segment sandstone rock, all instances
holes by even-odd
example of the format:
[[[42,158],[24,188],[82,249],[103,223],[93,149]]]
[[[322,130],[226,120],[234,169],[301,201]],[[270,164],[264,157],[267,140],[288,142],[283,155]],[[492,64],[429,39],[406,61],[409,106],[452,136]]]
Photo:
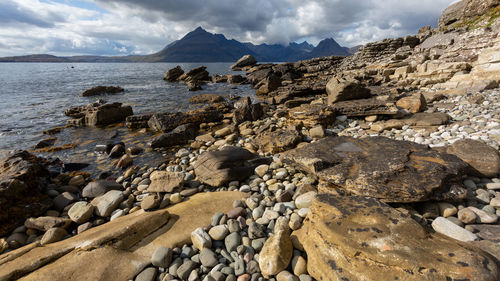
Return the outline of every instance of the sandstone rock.
[[[500,225],[493,225],[480,224],[476,225],[470,225],[470,226],[478,237],[482,239],[491,241],[496,243],[500,243]]]
[[[57,217],[45,216],[41,216],[43,217],[32,218],[28,218],[23,225],[30,229],[36,229],[42,231],[46,231],[52,228],[68,228],[72,221],[66,218]]]
[[[151,182],[148,188],[148,192],[166,192],[171,193],[177,188],[181,188],[184,183],[184,178],[185,176],[183,172],[177,172],[159,171],[155,171],[151,173],[150,178]]]
[[[102,180],[92,182],[88,183],[82,191],[82,196],[85,197],[90,198],[94,198],[103,195],[107,192],[111,190],[120,190],[124,188],[119,184],[114,181]]]
[[[274,91],[280,87],[282,83],[280,77],[275,74],[271,74],[262,80],[255,86],[257,89],[256,94],[259,95],[266,95]]]
[[[184,124],[177,127],[170,132],[162,134],[151,141],[150,146],[153,148],[169,147],[183,144],[187,143],[189,140],[194,139],[198,132],[198,126],[193,124]]]
[[[259,149],[263,151],[272,153],[276,153],[288,150],[293,148],[300,142],[301,138],[297,131],[292,129],[281,129],[271,132],[265,132],[260,134],[256,137],[255,144],[259,146]]]
[[[171,69],[166,72],[163,79],[167,81],[172,82],[176,81],[183,73],[184,75],[184,71],[179,65]]]
[[[191,234],[191,241],[194,247],[195,247],[200,250],[204,249],[205,248],[211,248],[212,244],[212,241],[210,236],[201,228],[196,228]]]
[[[292,241],[291,240],[289,231],[282,230],[277,232],[267,239],[259,255],[259,264],[261,272],[266,278],[272,275],[275,275],[287,268],[289,264],[292,257],[293,251]]]
[[[199,94],[201,95],[196,95],[190,98],[189,101],[189,102],[194,104],[205,103],[214,103],[223,102],[225,101],[223,97],[219,95],[215,94]]]
[[[151,195],[146,196],[141,202],[141,208],[147,211],[154,209],[156,209],[160,204],[161,200],[160,196],[151,194]]]
[[[69,218],[73,221],[78,224],[81,224],[86,222],[89,221],[92,216],[94,210],[94,206],[84,201],[83,201],[75,203],[69,210],[68,213]]]
[[[114,86],[97,86],[90,89],[84,91],[84,92],[80,95],[85,97],[92,96],[108,94],[114,94],[122,92],[124,92],[124,89],[120,87]]]
[[[430,149],[426,146],[410,142],[393,140],[383,137],[373,137],[358,139],[347,137],[328,137],[318,141],[284,153],[280,156],[284,162],[296,165],[300,169],[316,175],[321,179],[332,184],[332,190],[343,191],[358,195],[370,196],[388,202],[415,202],[431,200],[456,200],[464,197],[466,192],[462,185],[461,177],[467,167],[466,163],[452,155],[440,153]]]
[[[423,111],[426,108],[427,104],[425,98],[421,93],[418,93],[411,96],[405,97],[402,98],[397,101],[396,105],[401,108],[408,110],[410,112],[415,113]]]
[[[259,119],[263,116],[264,112],[262,105],[259,103],[252,103],[250,97],[244,97],[238,101],[234,104],[235,109],[233,113],[233,123],[238,124],[242,123],[245,121],[255,121]]]
[[[110,216],[111,214],[118,206],[123,200],[123,192],[116,190],[111,190],[104,194],[95,198],[90,202],[95,208],[94,212],[97,216],[106,217]]]
[[[473,211],[468,208],[464,208],[460,210],[459,209],[457,216],[460,221],[466,224],[474,223],[476,221],[477,217],[477,215]]]
[[[277,274],[276,279],[278,281],[299,281],[299,278],[296,276],[295,276],[289,272],[285,270]]]
[[[320,194],[314,201],[304,227],[305,232],[299,237],[308,255],[308,273],[317,280],[339,280],[343,278],[351,280],[443,280],[447,279],[496,280],[499,274],[497,265],[493,259],[476,248],[457,243],[453,240],[440,235],[430,234],[420,225],[410,217],[373,198],[354,196],[350,197]],[[378,270],[372,270],[375,263]]]
[[[481,141],[469,139],[462,140],[458,140],[446,149],[447,153],[455,155],[469,164],[472,169],[468,172],[472,175],[481,176],[490,178],[498,176],[500,172],[500,155],[497,149],[491,147]]]
[[[295,256],[292,260],[291,264],[293,272],[296,276],[299,276],[303,274],[307,274],[307,261],[301,256]]]
[[[331,105],[337,102],[350,100],[370,98],[370,90],[364,87],[358,80],[351,78],[346,78],[334,77],[330,79],[326,86],[326,91],[328,95],[328,105]]]
[[[378,122],[372,125],[370,129],[374,131],[381,132],[385,130],[389,130],[394,128],[399,129],[406,125],[411,126],[423,127],[427,127],[443,125],[448,123],[450,118],[446,113],[438,112],[431,113],[427,112],[420,112],[403,119],[394,119],[388,120],[384,122]]]
[[[232,65],[230,67],[231,70],[240,70],[244,67],[252,66],[256,64],[257,62],[255,58],[251,55],[245,55],[239,59]]]
[[[56,242],[61,240],[67,235],[67,231],[66,230],[62,228],[55,227],[48,230],[47,230],[41,239],[40,244],[43,245],[44,245]]]
[[[242,180],[252,175],[255,167],[254,165],[249,164],[248,160],[255,158],[255,155],[243,148],[235,147],[229,146],[231,147],[224,147],[222,150],[210,152],[206,152],[200,155],[194,166],[196,177],[202,182],[214,186],[219,186],[225,183],[236,180]]]
[[[65,111],[65,115],[66,115],[75,119],[68,122],[73,125],[84,126],[105,126],[110,124],[117,123],[125,121],[126,117],[133,115],[133,111],[131,106],[122,106],[122,103],[116,103],[106,104],[95,103],[85,106],[73,107]]]
[[[338,115],[345,115],[351,117],[361,116],[382,115],[395,115],[399,113],[398,109],[393,102],[382,99],[376,98],[371,98],[367,99],[361,99],[349,101],[345,101],[337,102],[331,106],[332,110]]]
[[[315,127],[314,127],[309,130],[309,134],[311,138],[323,138],[325,135],[325,133],[322,126],[317,126]]]
[[[477,21],[479,17],[487,13],[487,11],[500,5],[500,1],[496,0],[486,0],[472,1],[462,0],[451,5],[442,13],[439,19],[439,27],[444,29],[448,26],[460,26],[467,23],[467,21]]]
[[[289,109],[288,114],[289,118],[293,120],[295,124],[299,125],[300,123],[308,127],[314,127],[320,125],[325,126],[329,126],[335,119],[335,112],[331,108],[324,105],[320,105],[302,104],[302,105]]]

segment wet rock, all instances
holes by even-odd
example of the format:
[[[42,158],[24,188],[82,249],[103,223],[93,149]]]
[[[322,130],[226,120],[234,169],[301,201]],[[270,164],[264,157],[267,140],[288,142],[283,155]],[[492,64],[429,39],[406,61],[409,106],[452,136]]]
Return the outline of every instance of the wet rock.
[[[472,175],[481,176],[490,178],[498,176],[500,172],[500,155],[497,149],[493,148],[481,141],[469,139],[462,140],[458,140],[446,149],[447,153],[455,155],[469,164],[472,169],[468,172]]]
[[[206,71],[206,67],[205,66],[201,66],[190,70],[178,78],[186,82],[195,81],[203,82],[204,81],[210,81],[210,79],[208,71]]]
[[[182,187],[184,183],[184,178],[185,176],[183,172],[177,172],[159,171],[155,171],[151,173],[150,178],[151,182],[148,188],[148,192],[172,192],[176,189]]]
[[[124,144],[120,143],[119,144],[113,145],[111,149],[108,154],[109,157],[112,158],[118,158],[125,154],[125,148]]]
[[[92,96],[108,94],[114,94],[122,92],[124,92],[124,89],[120,87],[114,86],[97,86],[90,89],[84,91],[84,92],[80,95],[85,97]]]
[[[326,86],[326,91],[328,95],[328,105],[331,105],[337,102],[350,100],[370,98],[370,90],[364,87],[358,80],[351,78],[346,78],[334,77],[329,80]]]
[[[242,68],[255,65],[257,62],[255,58],[251,55],[245,55],[239,59],[232,65],[230,67],[231,70],[241,70]]]
[[[133,111],[131,106],[122,106],[122,103],[114,103],[106,104],[95,103],[85,106],[73,107],[65,111],[65,115],[66,115],[74,119],[68,122],[73,125],[84,126],[105,126],[110,124],[117,123],[125,121],[126,117],[133,115]]]
[[[319,194],[313,202],[300,239],[308,255],[308,273],[317,280],[340,280],[344,278],[351,280],[433,280],[447,279],[494,280],[498,277],[498,268],[492,258],[476,248],[466,246],[444,236],[427,233],[425,229],[410,217],[373,198],[358,196],[347,197],[328,194]],[[377,270],[373,270],[373,263],[377,263]]]
[[[132,165],[133,163],[133,158],[127,154],[126,154],[122,156],[116,165],[116,168],[119,169],[124,169]]]
[[[185,144],[190,140],[194,139],[198,132],[198,126],[193,124],[185,124],[177,127],[170,132],[162,134],[151,141],[150,146],[153,148],[169,147],[177,145]]]
[[[457,200],[465,197],[467,191],[463,188],[461,178],[467,166],[465,162],[452,155],[440,153],[430,149],[426,146],[410,142],[393,140],[383,137],[371,137],[360,139],[348,137],[328,137],[318,141],[284,153],[280,156],[283,161],[294,165],[298,168],[313,174],[331,185],[331,191],[337,191],[373,197],[388,202],[415,202],[431,200]]]
[[[276,131],[270,132],[264,132],[256,137],[255,144],[259,146],[259,149],[263,151],[272,153],[276,153],[288,150],[293,148],[300,142],[301,138],[299,134],[296,130],[290,129],[281,129]]]
[[[255,155],[247,150],[242,148],[229,146],[217,151],[202,153],[194,165],[195,173],[200,181],[211,186],[219,186],[230,181],[241,180],[245,179],[253,174],[255,166],[249,163],[248,160],[255,158]]]
[[[213,103],[224,102],[225,100],[222,96],[215,94],[199,94],[201,95],[196,95],[190,98],[189,101],[189,102],[194,104],[207,103]]]
[[[114,181],[102,180],[92,182],[88,183],[82,191],[82,196],[88,198],[94,198],[102,195],[111,190],[122,190],[123,188],[124,187]]]
[[[179,65],[171,69],[166,72],[163,79],[166,81],[171,82],[175,82],[180,76],[184,74],[184,71]]]

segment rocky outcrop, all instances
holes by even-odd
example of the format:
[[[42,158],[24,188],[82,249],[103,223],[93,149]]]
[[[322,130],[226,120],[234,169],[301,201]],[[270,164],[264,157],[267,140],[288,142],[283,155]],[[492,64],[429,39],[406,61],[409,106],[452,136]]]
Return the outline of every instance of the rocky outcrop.
[[[175,82],[180,76],[184,74],[184,70],[179,66],[177,66],[171,69],[166,72],[163,79],[166,81],[171,82]]]
[[[202,83],[203,82],[210,81],[210,79],[208,71],[206,71],[206,67],[205,66],[201,66],[196,68],[195,68],[181,75],[178,79],[183,81],[186,82],[198,82]]]
[[[234,180],[242,180],[252,175],[255,166],[247,161],[256,157],[256,155],[243,148],[229,146],[217,151],[202,153],[194,165],[194,170],[198,180],[212,186],[217,187]]]
[[[446,149],[447,153],[455,155],[470,165],[471,169],[468,174],[490,178],[497,177],[500,172],[500,155],[497,149],[493,148],[481,141],[469,139],[457,141]]]
[[[358,196],[347,197],[328,194],[320,194],[314,199],[304,226],[303,232],[299,239],[308,255],[308,272],[317,280],[483,280],[498,280],[500,274],[497,263],[492,257],[475,247],[458,244],[455,240],[436,234],[429,233],[409,216],[373,198]]]
[[[344,78],[342,77],[333,77],[326,86],[326,91],[328,95],[328,105],[331,105],[337,102],[341,101],[361,99],[367,98],[371,97],[370,90],[366,88],[357,80],[353,78],[349,77]]]
[[[330,107],[336,114],[341,115],[345,115],[351,117],[355,117],[377,115],[397,115],[399,111],[395,104],[391,101],[384,97],[376,97],[374,98],[353,100],[349,101],[345,101],[337,102]]]
[[[122,106],[122,103],[115,103],[107,104],[97,103],[93,103],[86,106],[72,107],[68,109],[64,112],[66,116],[73,118],[73,119],[68,121],[69,124],[79,126],[104,126],[125,121],[127,117],[133,115],[133,111],[131,106]]]
[[[430,149],[426,146],[406,141],[397,141],[382,137],[373,137],[358,139],[347,137],[328,137],[318,141],[284,153],[281,157],[284,161],[295,165],[300,169],[316,175],[322,180],[329,183],[332,192],[345,192],[357,195],[368,196],[387,202],[415,202],[433,200],[459,200],[465,197],[466,191],[462,185],[461,178],[467,168],[467,164],[455,156],[438,152]]]
[[[245,121],[255,121],[261,118],[264,113],[264,109],[260,103],[252,103],[250,97],[244,97],[237,101],[234,105],[233,117],[233,121],[235,124],[239,124]]]
[[[92,96],[102,95],[109,94],[114,94],[122,92],[124,92],[124,89],[120,87],[114,86],[97,86],[90,89],[84,91],[84,92],[80,95],[85,97]]]
[[[44,191],[49,179],[49,173],[47,169],[49,162],[41,158],[39,158],[25,151],[16,151],[11,154],[0,162],[0,204],[2,207],[2,212],[0,212],[0,236],[3,236],[16,227],[22,224],[26,218],[38,216],[42,214],[52,205],[52,201],[47,196]]]
[[[245,55],[239,59],[232,65],[230,67],[231,70],[240,70],[245,67],[254,66],[257,62],[255,58],[251,55]]]
[[[151,129],[155,131],[168,132],[181,125],[188,124],[198,125],[202,123],[212,122],[216,122],[221,121],[223,117],[222,110],[221,110],[214,106],[209,106],[204,108],[190,111],[186,112],[181,112],[158,114],[153,114],[151,118],[148,120],[148,124]]]
[[[172,146],[186,144],[190,140],[195,138],[200,127],[192,123],[188,123],[186,124],[180,125],[170,132],[164,133],[154,138],[150,143],[150,147],[155,148],[171,147]]]
[[[483,16],[493,16],[488,13],[494,13],[496,8],[500,5],[500,1],[496,0],[478,0],[472,1],[466,0],[462,0],[451,5],[446,9],[442,13],[438,21],[438,27],[442,29],[448,29],[456,27],[460,27],[468,23],[478,24]]]

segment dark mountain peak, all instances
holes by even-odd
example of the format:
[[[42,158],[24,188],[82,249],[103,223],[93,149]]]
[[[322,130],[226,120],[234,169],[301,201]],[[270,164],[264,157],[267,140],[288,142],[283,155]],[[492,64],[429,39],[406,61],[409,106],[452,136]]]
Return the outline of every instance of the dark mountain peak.
[[[340,45],[332,38],[326,38],[319,42],[318,46],[316,47],[325,46],[331,46],[340,47]]]

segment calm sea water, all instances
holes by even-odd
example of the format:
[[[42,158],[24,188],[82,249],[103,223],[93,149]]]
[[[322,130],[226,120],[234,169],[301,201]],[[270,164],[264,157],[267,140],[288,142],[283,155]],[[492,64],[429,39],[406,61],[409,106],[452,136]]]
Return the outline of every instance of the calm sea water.
[[[190,108],[188,101],[191,96],[202,93],[215,93],[223,95],[253,95],[254,91],[247,85],[236,86],[224,83],[204,85],[204,91],[189,92],[185,84],[175,83],[169,83],[162,80],[165,71],[179,64],[186,71],[202,64],[150,63],[0,63],[0,151],[19,149],[28,149],[46,136],[41,135],[42,131],[52,127],[65,124],[68,119],[63,113],[66,108],[79,105],[85,105],[96,100],[96,97],[82,97],[78,95],[85,90],[98,85],[114,85],[123,87],[126,91],[120,94],[101,97],[110,102],[120,102],[131,105],[135,114],[154,112],[184,111]],[[71,143],[77,135],[80,139],[86,137],[88,142],[93,138],[105,137],[117,133],[104,130],[84,128],[71,130],[58,136],[57,144]],[[203,63],[211,74],[217,74],[238,73],[229,70],[230,63]],[[70,158],[73,153],[65,152],[56,156]],[[91,150],[90,144],[80,146],[82,150]]]

